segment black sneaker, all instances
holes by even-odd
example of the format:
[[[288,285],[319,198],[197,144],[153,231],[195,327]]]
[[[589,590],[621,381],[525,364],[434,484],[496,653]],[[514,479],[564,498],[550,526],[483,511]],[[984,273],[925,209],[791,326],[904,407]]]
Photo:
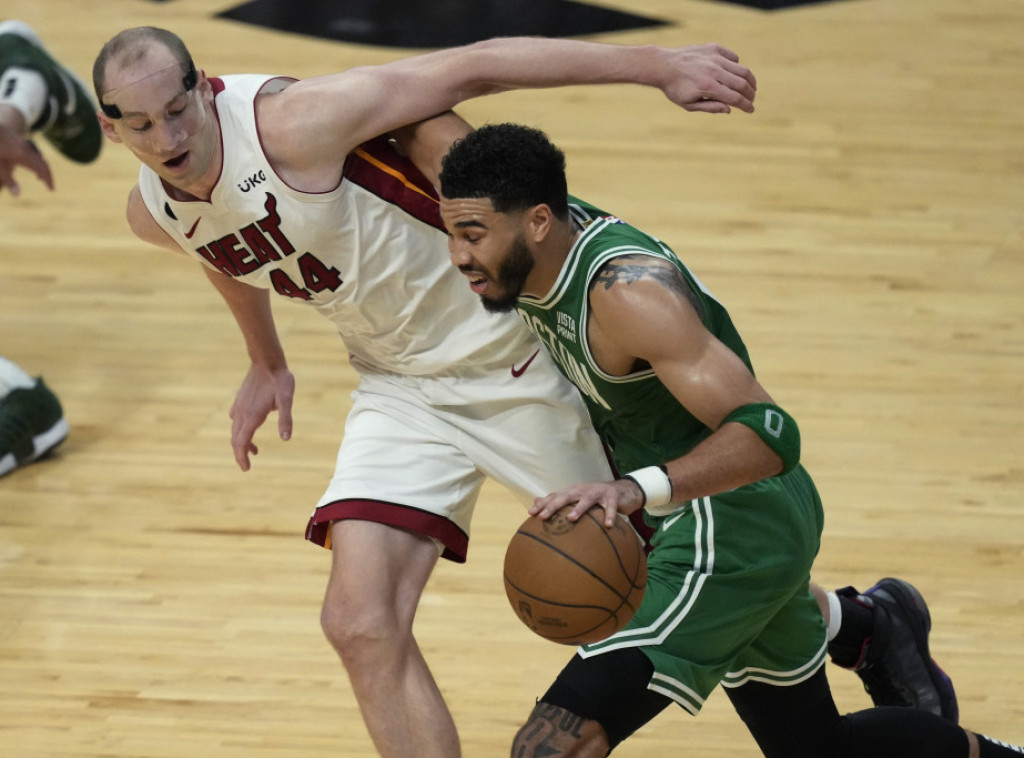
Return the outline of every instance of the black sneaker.
[[[0,70],[14,66],[38,71],[46,81],[49,96],[47,106],[37,123],[30,125],[32,131],[39,131],[64,155],[75,162],[86,163],[93,161],[99,154],[102,144],[102,133],[96,114],[97,108],[84,83],[69,69],[63,66],[47,52],[39,38],[28,25],[20,21],[0,22]]]
[[[0,477],[47,454],[63,442],[68,433],[68,425],[63,415],[61,405],[55,394],[38,378],[32,388],[17,387],[0,397]]]
[[[853,599],[873,610],[874,629],[853,669],[863,681],[865,688],[876,706],[894,706],[911,707],[936,714],[954,723],[958,723],[958,704],[951,680],[930,656],[928,638],[931,626],[930,614],[923,598],[913,586],[901,579],[885,578],[863,594],[851,587],[837,590],[837,594]]]

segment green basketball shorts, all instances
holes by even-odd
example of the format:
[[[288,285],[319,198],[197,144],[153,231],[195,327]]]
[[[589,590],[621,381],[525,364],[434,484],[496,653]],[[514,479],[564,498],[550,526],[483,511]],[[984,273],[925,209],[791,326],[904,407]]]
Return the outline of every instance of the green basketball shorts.
[[[649,558],[647,591],[635,616],[624,629],[606,640],[582,647],[578,652],[585,658],[627,647],[638,647],[652,662],[655,670],[648,687],[671,698],[695,716],[717,684],[733,688],[754,681],[783,686],[804,681],[819,669],[826,657],[826,627],[819,607],[809,590],[810,569],[819,548],[823,521],[821,502],[810,476],[800,465],[791,472],[715,496],[696,499],[667,516],[649,520],[656,529]]]

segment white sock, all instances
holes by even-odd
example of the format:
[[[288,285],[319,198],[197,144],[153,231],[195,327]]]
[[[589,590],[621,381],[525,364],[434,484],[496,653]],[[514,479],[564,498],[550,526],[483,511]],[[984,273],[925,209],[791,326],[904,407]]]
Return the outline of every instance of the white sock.
[[[25,119],[27,130],[31,130],[43,113],[48,101],[48,88],[42,75],[34,70],[15,67],[10,67],[5,70],[0,78],[0,104],[10,105],[22,113]]]
[[[842,619],[842,614],[841,605],[837,596],[834,592],[830,591],[825,592],[829,607],[829,618],[827,630],[827,640],[830,642],[834,640],[840,630]]]
[[[35,384],[35,380],[16,364],[0,355],[0,398],[12,390],[18,388],[32,388]]]

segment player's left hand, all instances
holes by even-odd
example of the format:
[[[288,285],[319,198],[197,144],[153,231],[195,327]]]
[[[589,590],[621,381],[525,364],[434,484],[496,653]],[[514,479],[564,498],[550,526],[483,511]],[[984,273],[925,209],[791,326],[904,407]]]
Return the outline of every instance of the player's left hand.
[[[635,482],[627,479],[621,479],[609,482],[577,484],[536,499],[529,511],[531,515],[546,520],[568,504],[573,506],[567,517],[571,521],[576,521],[596,505],[604,508],[604,527],[611,528],[615,525],[618,512],[627,516],[642,506],[643,496]]]
[[[738,55],[725,47],[714,43],[684,47],[665,51],[669,57],[667,64],[663,69],[665,78],[660,87],[670,100],[688,111],[714,113],[730,113],[734,107],[748,113],[753,113],[757,86],[756,78],[747,66],[740,63]]]

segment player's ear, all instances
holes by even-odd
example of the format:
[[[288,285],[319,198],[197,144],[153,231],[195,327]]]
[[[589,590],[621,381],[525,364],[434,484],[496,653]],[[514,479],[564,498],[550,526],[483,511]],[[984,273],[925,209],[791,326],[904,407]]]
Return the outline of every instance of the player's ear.
[[[121,143],[122,141],[115,129],[114,121],[101,111],[98,111],[97,116],[103,133],[105,137],[115,143]]]
[[[206,76],[204,70],[200,69],[197,72],[197,83],[196,85],[199,91],[201,100],[207,102],[212,101],[213,97],[213,86],[209,79]]]
[[[550,208],[547,204],[540,204],[530,208],[527,212],[527,225],[528,237],[538,244],[550,235],[555,222],[555,218]]]

